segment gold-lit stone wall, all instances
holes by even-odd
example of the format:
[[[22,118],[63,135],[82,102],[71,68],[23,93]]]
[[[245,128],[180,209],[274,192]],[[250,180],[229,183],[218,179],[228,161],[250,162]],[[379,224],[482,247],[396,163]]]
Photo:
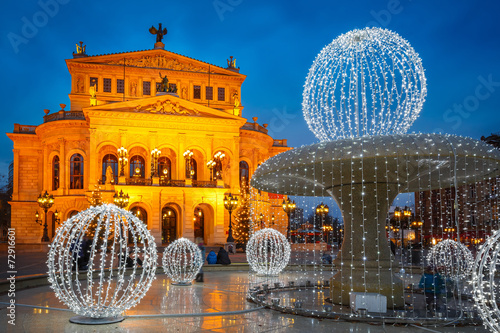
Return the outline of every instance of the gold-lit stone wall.
[[[163,50],[150,50],[111,55],[73,58],[66,61],[72,80],[69,111],[63,104],[60,110],[48,112],[40,125],[34,126],[15,124],[14,132],[7,134],[14,144],[14,188],[12,202],[12,226],[17,229],[17,242],[28,248],[40,247],[43,227],[35,223],[35,211],[44,219],[43,213],[36,201],[39,194],[46,190],[55,197],[55,202],[48,212],[48,233],[50,239],[57,226],[52,215],[57,209],[63,222],[75,213],[89,207],[88,198],[106,172],[103,168],[103,159],[108,153],[118,157],[117,150],[121,147],[127,148],[129,161],[135,155],[144,159],[145,177],[137,180],[130,173],[130,165],[125,166],[125,176],[119,178],[118,183],[101,185],[103,200],[112,203],[114,193],[122,191],[130,196],[128,210],[141,209],[147,216],[145,222],[159,245],[167,244],[161,240],[164,235],[162,209],[168,207],[176,214],[175,237],[186,237],[193,240],[201,232],[207,245],[225,244],[230,216],[223,206],[224,194],[239,193],[239,163],[246,160],[251,175],[259,165],[269,157],[289,149],[285,140],[275,140],[269,136],[265,125],[259,125],[256,120],[249,122],[241,116],[243,107],[240,103],[241,86],[246,76],[235,71],[216,66]],[[152,161],[151,151],[155,148],[161,149],[161,157],[168,157],[171,162],[170,177],[173,183],[161,184],[151,176]],[[83,189],[70,189],[70,173],[71,157],[79,153],[83,158]],[[218,152],[223,152],[225,157],[222,163],[222,180],[210,182],[210,174],[206,164]],[[183,154],[188,148],[197,164],[196,181],[186,179],[186,163]],[[156,83],[161,81],[159,73],[177,86],[177,94],[156,93]],[[59,187],[55,189],[53,183],[54,159],[59,157]],[[94,99],[89,93],[91,78],[96,78],[97,87]],[[203,228],[196,227],[195,211],[203,215]],[[143,81],[150,82],[151,95],[144,95]],[[117,80],[124,80],[124,93],[117,92]],[[213,86],[212,101],[207,98],[206,86]],[[194,86],[201,86],[200,98],[194,98]],[[223,100],[219,101],[218,88],[224,88]],[[108,78],[106,89],[103,81]]]

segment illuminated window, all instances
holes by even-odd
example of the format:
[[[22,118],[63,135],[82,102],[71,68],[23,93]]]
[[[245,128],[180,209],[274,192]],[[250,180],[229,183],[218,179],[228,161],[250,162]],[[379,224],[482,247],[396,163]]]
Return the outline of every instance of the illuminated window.
[[[70,189],[83,189],[84,162],[83,157],[79,154],[75,154],[71,157],[70,162]]]
[[[144,178],[145,176],[145,163],[144,158],[138,155],[134,155],[130,160],[130,175],[131,177]]]
[[[249,166],[247,162],[245,161],[240,161],[239,166],[240,184],[242,180],[244,177],[247,182],[249,179]]]
[[[177,218],[175,210],[169,207],[164,207],[162,210],[162,244],[169,244],[177,238],[176,232]]]
[[[114,183],[117,184],[118,182],[118,160],[116,156],[112,154],[108,154],[103,157],[102,164],[102,182],[105,183],[109,180],[106,179],[106,173],[108,166],[110,166],[113,173]]]
[[[171,179],[171,162],[169,158],[165,157],[160,157],[158,161],[158,174],[162,180],[166,181]]]
[[[60,171],[60,167],[59,158],[58,156],[54,156],[52,166],[52,190],[56,190],[58,189],[60,185],[59,181]]]

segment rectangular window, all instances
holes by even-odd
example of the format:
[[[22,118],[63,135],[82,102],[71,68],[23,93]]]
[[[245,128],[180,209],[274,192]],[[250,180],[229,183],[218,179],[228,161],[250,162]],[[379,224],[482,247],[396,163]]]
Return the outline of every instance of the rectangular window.
[[[95,90],[97,93],[98,89],[98,78],[94,77],[90,77],[90,86],[95,86]]]
[[[117,89],[117,93],[124,93],[124,80],[122,79],[117,79],[116,83]]]
[[[218,88],[218,101],[225,101],[225,88]]]
[[[151,82],[147,81],[143,81],[143,95],[151,95]]]
[[[206,89],[206,99],[209,100],[213,100],[213,87],[209,86],[207,86]]]
[[[111,90],[111,79],[109,78],[104,78],[103,81],[103,92],[109,92],[110,94]]]
[[[196,99],[201,99],[201,86],[197,85],[196,85],[194,86],[193,87],[193,98]]]

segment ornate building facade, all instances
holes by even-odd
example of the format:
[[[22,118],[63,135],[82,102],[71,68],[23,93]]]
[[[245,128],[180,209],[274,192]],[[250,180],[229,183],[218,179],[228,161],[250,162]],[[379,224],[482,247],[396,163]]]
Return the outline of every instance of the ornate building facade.
[[[12,210],[12,225],[16,230],[17,244],[36,247],[42,244],[43,227],[35,223],[35,213],[40,210],[36,197],[45,191],[54,196],[54,204],[47,214],[49,239],[53,238],[57,226],[56,211],[61,222],[89,207],[88,197],[97,184],[102,184],[102,195],[105,202],[113,202],[113,194],[122,191],[130,197],[127,208],[142,219],[156,239],[158,245],[167,244],[178,237],[203,238],[207,245],[225,244],[229,225],[229,214],[224,208],[223,198],[227,193],[239,193],[241,177],[249,178],[260,163],[272,156],[289,149],[285,140],[275,140],[267,134],[266,125],[259,125],[255,117],[251,123],[242,117],[241,86],[246,77],[235,66],[231,58],[226,69],[165,50],[160,42],[151,50],[92,56],[87,56],[81,44],[72,59],[66,60],[72,83],[69,97],[71,104],[69,110],[61,103],[61,110],[54,112],[46,110],[41,124],[36,126],[15,124],[13,133],[7,133],[14,146]],[[121,170],[119,149],[126,149],[127,165]],[[161,153],[152,154],[155,149]]]

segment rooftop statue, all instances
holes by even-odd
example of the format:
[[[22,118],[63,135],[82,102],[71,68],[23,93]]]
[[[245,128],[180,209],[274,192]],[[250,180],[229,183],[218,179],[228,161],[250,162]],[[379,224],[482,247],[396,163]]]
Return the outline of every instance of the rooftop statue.
[[[167,29],[165,28],[162,29],[162,25],[163,24],[159,23],[159,27],[157,30],[153,25],[149,30],[149,32],[154,35],[156,35],[156,41],[157,43],[162,41],[163,36],[167,34]]]

